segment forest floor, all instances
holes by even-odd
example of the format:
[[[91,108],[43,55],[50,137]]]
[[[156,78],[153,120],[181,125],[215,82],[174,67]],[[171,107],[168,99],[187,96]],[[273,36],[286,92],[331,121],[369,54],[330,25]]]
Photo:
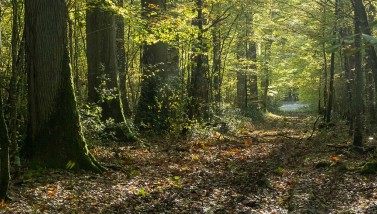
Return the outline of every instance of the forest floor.
[[[315,118],[301,113],[295,114],[284,113],[283,115],[271,115],[262,123],[247,122],[236,130],[225,133],[209,130],[207,137],[193,137],[189,140],[167,142],[162,140],[149,141],[147,145],[124,145],[120,143],[93,147],[92,152],[109,170],[101,174],[80,171],[40,169],[36,170],[26,170],[19,180],[12,183],[8,194],[14,199],[8,203],[0,203],[0,212],[7,213],[377,213],[377,177],[372,175],[361,175],[361,168],[372,158],[373,154],[361,154],[351,149],[346,126],[341,125],[320,131],[316,130],[311,138]]]

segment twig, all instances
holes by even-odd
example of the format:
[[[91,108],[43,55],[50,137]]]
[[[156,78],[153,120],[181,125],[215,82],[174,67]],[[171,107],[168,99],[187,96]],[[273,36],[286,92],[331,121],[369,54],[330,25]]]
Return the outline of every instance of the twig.
[[[306,139],[309,140],[313,137],[313,136],[316,129],[316,125],[319,120],[320,116],[318,116],[313,126],[312,132],[311,135]]]

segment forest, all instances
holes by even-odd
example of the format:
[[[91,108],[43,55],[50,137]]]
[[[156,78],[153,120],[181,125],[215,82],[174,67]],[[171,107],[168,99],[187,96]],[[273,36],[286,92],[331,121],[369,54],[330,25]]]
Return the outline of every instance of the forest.
[[[377,1],[372,0],[50,0],[0,0],[0,213],[274,213],[377,213]]]

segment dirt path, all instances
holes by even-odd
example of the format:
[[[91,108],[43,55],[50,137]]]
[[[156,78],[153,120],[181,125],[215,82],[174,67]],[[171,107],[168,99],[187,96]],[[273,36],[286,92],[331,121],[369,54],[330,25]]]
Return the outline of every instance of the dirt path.
[[[0,211],[18,213],[375,213],[377,205],[376,182],[374,176],[362,177],[358,171],[359,164],[367,159],[348,151],[325,146],[329,143],[337,143],[343,140],[343,132],[330,130],[324,134],[315,135],[309,142],[306,138],[310,135],[315,118],[308,118],[302,115],[270,116],[269,120],[260,124],[250,124],[237,132],[224,134],[209,131],[207,138],[180,142],[169,142],[151,143],[151,147],[129,146],[107,146],[97,147],[92,151],[100,160],[111,168],[108,172],[98,175],[85,172],[72,172],[42,169],[26,171],[22,179],[12,184],[10,194],[14,200],[8,204],[0,204]]]

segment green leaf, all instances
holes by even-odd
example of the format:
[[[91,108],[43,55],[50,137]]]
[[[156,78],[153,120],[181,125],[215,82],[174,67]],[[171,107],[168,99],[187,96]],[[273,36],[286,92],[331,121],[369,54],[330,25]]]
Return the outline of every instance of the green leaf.
[[[368,43],[373,44],[377,44],[377,38],[374,37],[369,35],[363,34],[362,35],[363,39]]]
[[[377,27],[377,20],[370,22],[369,25],[370,28],[374,28]]]
[[[328,53],[332,53],[336,52],[340,49],[341,45],[340,44],[336,44],[336,45],[331,46],[327,48],[326,49],[327,54]]]

